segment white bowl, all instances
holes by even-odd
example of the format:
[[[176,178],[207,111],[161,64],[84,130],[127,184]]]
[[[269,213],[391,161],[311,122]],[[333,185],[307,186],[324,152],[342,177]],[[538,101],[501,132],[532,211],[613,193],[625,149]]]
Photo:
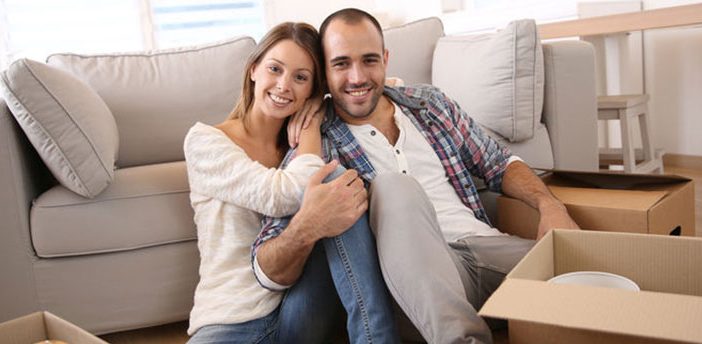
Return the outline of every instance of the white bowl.
[[[572,284],[621,289],[636,291],[640,291],[639,286],[631,280],[625,277],[607,272],[587,271],[579,271],[558,275],[548,280],[548,282],[558,284]]]

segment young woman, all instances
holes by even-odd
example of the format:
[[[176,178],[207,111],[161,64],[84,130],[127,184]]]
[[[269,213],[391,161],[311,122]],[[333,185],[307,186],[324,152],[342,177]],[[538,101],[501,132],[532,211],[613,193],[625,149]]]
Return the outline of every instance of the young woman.
[[[344,283],[340,275],[357,271],[374,286],[374,295],[383,294],[382,302],[371,305],[356,305],[356,299],[339,294],[350,319],[358,319],[357,312],[371,312],[383,325],[371,330],[373,342],[391,342],[397,339],[388,295],[377,266],[362,266],[351,271],[330,260],[325,270],[318,267],[325,256],[311,256],[300,280],[305,281],[288,293],[281,305],[283,293],[261,287],[255,277],[251,262],[251,245],[260,230],[262,216],[284,216],[294,214],[299,207],[305,187],[311,176],[326,165],[321,158],[321,138],[319,130],[323,118],[321,103],[323,81],[318,34],[314,28],[305,23],[284,23],[275,27],[263,38],[247,62],[241,96],[229,119],[215,126],[197,123],[188,131],[184,146],[200,253],[200,280],[196,288],[188,333],[193,335],[189,343],[277,343],[279,339],[308,343],[325,340],[337,307],[339,297],[331,290],[330,304],[310,304],[307,299],[317,297],[320,290],[330,293],[328,286]],[[289,147],[287,121],[290,117],[291,142],[298,142],[296,156],[285,169],[277,169]],[[367,222],[360,220],[346,232],[356,233],[353,240],[372,241]],[[365,342],[369,336],[353,338],[354,334],[368,332],[367,324],[358,324],[348,321],[348,327],[352,342]],[[313,325],[325,327],[310,331],[307,316],[320,316],[327,321]],[[362,245],[373,249],[366,252],[352,252],[360,256],[376,255],[373,246]],[[285,338],[279,338],[279,327],[285,327]],[[315,274],[314,278],[304,278],[306,274]],[[366,258],[357,264],[369,264]]]

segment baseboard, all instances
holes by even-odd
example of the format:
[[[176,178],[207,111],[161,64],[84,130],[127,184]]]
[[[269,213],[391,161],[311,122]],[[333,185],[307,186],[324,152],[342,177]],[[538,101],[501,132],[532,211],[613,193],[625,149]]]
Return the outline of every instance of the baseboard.
[[[666,153],[663,157],[663,163],[665,167],[677,167],[682,168],[702,170],[702,156],[685,155],[681,154],[676,154]]]

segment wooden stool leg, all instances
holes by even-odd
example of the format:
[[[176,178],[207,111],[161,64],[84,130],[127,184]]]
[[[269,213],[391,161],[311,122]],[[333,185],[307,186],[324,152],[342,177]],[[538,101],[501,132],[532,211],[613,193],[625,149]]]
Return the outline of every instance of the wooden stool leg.
[[[621,138],[623,159],[624,171],[631,174],[634,170],[636,165],[635,156],[634,146],[630,128],[629,117],[626,109],[621,109],[623,110],[619,110],[619,117],[621,129]]]
[[[644,106],[643,113],[639,115],[639,122],[641,133],[642,143],[642,147],[644,155],[644,160],[645,162],[656,160],[653,146],[651,142],[651,128],[649,124],[649,116],[646,107]],[[658,172],[662,172],[662,170]]]

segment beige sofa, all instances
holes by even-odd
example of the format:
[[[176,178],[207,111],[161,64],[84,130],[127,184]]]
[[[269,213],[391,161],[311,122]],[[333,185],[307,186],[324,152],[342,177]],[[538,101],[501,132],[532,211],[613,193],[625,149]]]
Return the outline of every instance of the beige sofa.
[[[0,291],[0,322],[36,310],[48,310],[94,333],[106,333],[188,319],[199,261],[181,142],[188,128],[197,121],[216,123],[224,119],[237,100],[245,58],[255,45],[251,38],[240,38],[205,46],[147,53],[88,56],[61,53],[48,58],[48,64],[81,80],[100,97],[115,120],[93,133],[91,144],[107,148],[97,154],[99,162],[112,161],[116,167],[99,176],[81,164],[67,175],[45,154],[59,154],[39,145],[25,117],[10,113],[27,89],[22,86],[0,99],[0,268],[2,279]],[[501,99],[513,110],[519,106],[516,93],[531,93],[532,116],[519,114],[494,126],[489,116],[482,123],[526,161],[538,167],[586,170],[597,169],[596,105],[592,48],[584,42],[562,42],[540,45],[527,26],[525,37],[532,40],[532,74],[525,85],[516,80]],[[433,18],[384,31],[391,58],[388,75],[401,77],[406,84],[434,82],[456,98],[470,114],[489,113],[491,102],[476,110],[461,91],[465,81],[467,94],[485,99],[502,91],[480,92],[494,82],[478,83],[469,71],[484,71],[486,65],[480,58],[466,59],[484,49],[494,38],[443,37],[441,21]],[[80,173],[97,178],[98,182],[87,186]],[[523,33],[511,32],[502,36],[512,37],[510,45]],[[455,53],[456,46],[471,48],[465,53]],[[506,130],[515,133],[506,138],[497,133]],[[5,72],[6,83],[17,75]],[[69,161],[71,152],[60,151]],[[80,190],[71,183],[85,183]],[[38,83],[40,91],[50,88]],[[96,121],[93,116],[81,120]],[[109,132],[118,136],[112,141]]]

